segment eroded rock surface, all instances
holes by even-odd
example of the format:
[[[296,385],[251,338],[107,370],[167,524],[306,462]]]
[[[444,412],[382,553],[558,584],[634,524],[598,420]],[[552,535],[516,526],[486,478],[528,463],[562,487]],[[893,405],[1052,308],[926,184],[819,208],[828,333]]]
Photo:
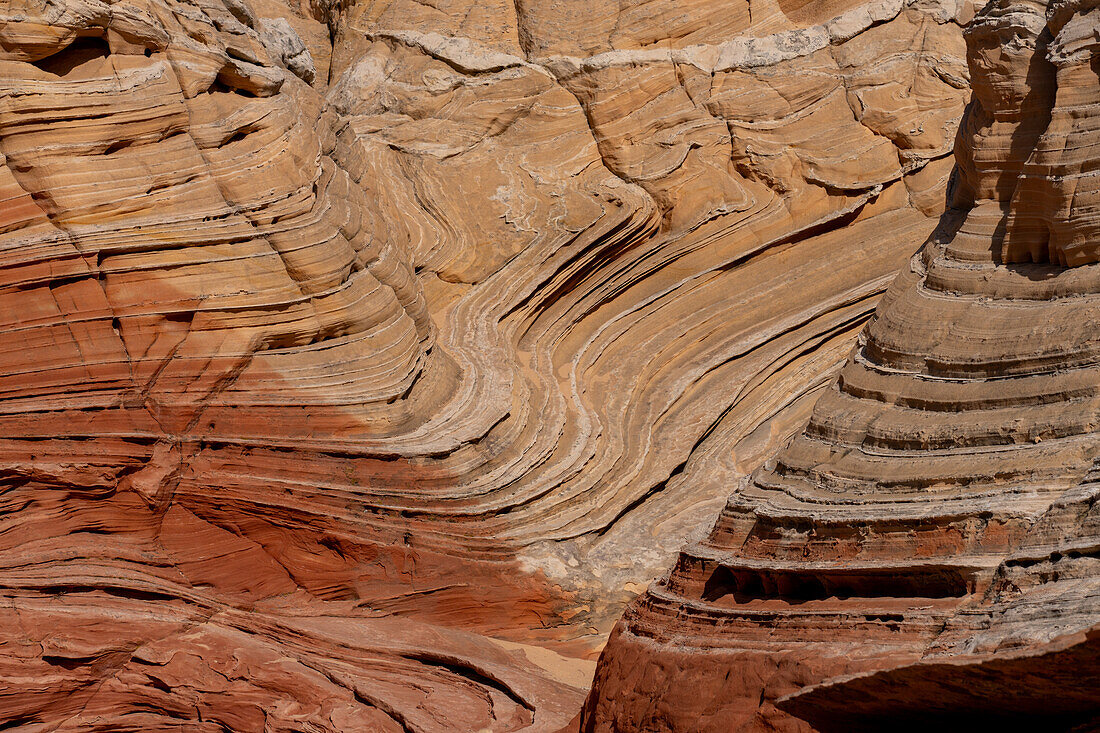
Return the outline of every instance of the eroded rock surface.
[[[836,380],[823,393],[805,430],[733,493],[708,538],[683,550],[672,572],[629,609],[605,650],[585,712],[585,730],[811,730],[876,730],[999,721],[1063,730],[1100,721],[1095,658],[1100,595],[1096,514],[1100,370],[1095,318],[1100,297],[1100,273],[1093,236],[1093,119],[1100,102],[1095,81],[1097,8],[1091,3],[1021,3],[1003,0],[987,5],[966,31],[973,97],[956,143],[957,177],[942,225],[894,282]]]
[[[580,709],[594,657],[626,602],[670,562],[687,537],[720,508],[729,490],[802,426],[892,277],[939,217],[969,80],[961,28],[974,12],[968,3],[696,3],[688,13],[678,3],[306,2],[292,7],[272,0],[0,0],[0,585],[3,601],[0,712],[17,729],[145,730],[171,724],[214,730],[559,729]],[[1087,260],[1086,225],[1043,219],[1061,233],[1045,251],[1033,240],[1034,216],[1005,247]],[[1054,157],[1037,163],[1069,171],[1082,163]]]

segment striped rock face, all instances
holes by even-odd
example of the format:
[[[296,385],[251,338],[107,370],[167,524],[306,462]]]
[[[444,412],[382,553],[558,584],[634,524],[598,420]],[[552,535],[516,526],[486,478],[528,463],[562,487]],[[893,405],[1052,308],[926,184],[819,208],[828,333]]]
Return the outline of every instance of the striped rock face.
[[[976,723],[1066,730],[1100,720],[1100,579],[1098,493],[1100,402],[1100,266],[1094,233],[1099,93],[1096,80],[1099,10],[1095,3],[1022,3],[1002,0],[988,4],[966,30],[973,96],[958,137],[951,203],[938,229],[895,280],[835,381],[822,394],[804,431],[734,491],[707,538],[684,549],[670,574],[630,607],[604,652],[585,712],[585,730],[856,731]]]
[[[997,49],[1018,27],[987,13],[974,28],[969,69],[962,29],[975,13],[970,2],[813,0],[481,1],[0,0],[0,726],[18,730],[559,730],[579,713],[599,652],[623,609],[713,517],[734,488],[814,416],[810,430],[733,498],[712,538],[684,553],[673,576],[633,607],[601,673],[590,720],[627,721],[656,676],[626,644],[678,643],[800,670],[775,679],[816,681],[826,676],[771,656],[760,613],[808,651],[824,637],[833,656],[882,635],[891,658],[915,659],[953,609],[982,589],[1052,501],[1086,472],[1092,391],[1091,269],[1059,267],[1091,261],[1087,106],[1080,83],[1090,66],[1084,22],[1067,10],[1054,45],[1036,56],[1034,32]],[[830,385],[891,280],[939,221],[971,75],[984,102],[964,120],[964,149],[975,151],[955,186],[959,235],[938,237],[901,279],[843,375],[843,390]],[[679,709],[688,721],[717,668],[684,651],[702,686]],[[1002,12],[1040,30],[1042,9]],[[764,671],[744,671],[756,711]],[[1043,84],[1020,65],[1034,54]]]

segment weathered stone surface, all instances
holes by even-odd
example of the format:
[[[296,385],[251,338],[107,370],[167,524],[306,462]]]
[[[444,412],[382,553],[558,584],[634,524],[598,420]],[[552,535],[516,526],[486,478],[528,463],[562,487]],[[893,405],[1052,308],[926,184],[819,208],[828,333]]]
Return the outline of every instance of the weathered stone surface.
[[[655,3],[312,2],[285,6],[275,0],[0,0],[0,590],[11,623],[2,626],[0,714],[24,726],[144,730],[169,725],[245,730],[558,729],[578,712],[597,653],[625,603],[668,565],[687,537],[720,508],[728,491],[804,424],[896,270],[937,223],[968,83],[961,28],[970,6],[922,2],[773,4]],[[1059,251],[1083,253],[1071,231]]]
[[[1004,722],[1063,730],[1100,721],[1095,633],[1100,618],[1096,462],[1100,454],[1100,363],[1095,325],[1100,283],[1091,237],[1090,121],[1100,103],[1094,78],[1084,83],[1081,70],[1090,66],[1098,10],[1089,4],[1024,4],[1006,0],[987,5],[966,31],[974,94],[956,144],[957,174],[952,203],[939,228],[893,283],[836,380],[823,392],[804,431],[735,490],[707,538],[684,549],[672,571],[629,609],[603,654],[585,711],[583,730],[811,730],[878,730]]]
[[[939,662],[929,661],[813,687],[777,702],[779,706],[806,720],[819,731],[878,731],[886,729],[916,730],[934,726],[950,730],[968,726],[1001,725],[1010,729],[1068,730],[1083,733],[1094,730],[1098,715],[1095,688],[1083,686],[1080,680],[1100,677],[1100,632],[1095,628],[1053,642],[1002,654],[956,656]]]

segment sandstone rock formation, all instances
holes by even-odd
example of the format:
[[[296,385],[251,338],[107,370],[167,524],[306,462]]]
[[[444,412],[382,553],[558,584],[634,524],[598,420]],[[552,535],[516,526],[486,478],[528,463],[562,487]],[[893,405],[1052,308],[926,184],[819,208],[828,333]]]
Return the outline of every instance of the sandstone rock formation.
[[[687,536],[716,512],[733,486],[803,425],[895,271],[937,224],[968,84],[961,28],[974,12],[968,3],[886,2],[665,2],[317,2],[288,6],[274,0],[0,0],[0,599],[0,716],[11,729],[397,730],[561,728],[580,709],[593,657],[627,601],[668,564]],[[1004,243],[1019,260],[1034,255],[1039,224],[1059,229],[1054,250],[1069,263],[1088,259],[1087,223],[1040,207]],[[1034,291],[1090,292],[1086,277],[1035,280]],[[1036,167],[1033,196],[1073,197]],[[1037,165],[1088,168],[1064,157]]]
[[[585,713],[585,730],[811,730],[880,730],[1006,722],[1045,730],[1092,729],[1100,720],[1097,638],[1100,633],[1100,574],[1097,478],[1100,370],[1095,317],[1100,296],[1100,264],[1094,238],[1094,195],[1097,35],[1100,8],[1090,2],[1031,3],[995,0],[966,29],[973,98],[958,136],[956,184],[941,226],[894,282],[834,383],[822,395],[805,430],[734,492],[707,538],[683,550],[673,570],[626,613],[601,660]]]

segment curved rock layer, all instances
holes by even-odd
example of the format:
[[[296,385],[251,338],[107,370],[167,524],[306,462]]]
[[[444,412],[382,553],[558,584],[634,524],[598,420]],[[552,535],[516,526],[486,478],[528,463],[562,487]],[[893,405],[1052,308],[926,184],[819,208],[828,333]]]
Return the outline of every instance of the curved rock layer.
[[[973,12],[967,3],[696,3],[649,3],[319,2],[291,7],[269,0],[3,0],[0,4],[0,593],[13,623],[0,625],[0,715],[16,729],[146,730],[169,725],[300,730],[557,729],[579,709],[594,656],[625,602],[654,577],[727,491],[803,424],[895,272],[939,216],[968,81],[960,26]],[[1066,259],[1082,257],[1081,233],[1051,219]]]
[[[1046,730],[1100,722],[1095,636],[1100,614],[1096,463],[1100,455],[1100,340],[1094,328],[1100,293],[1092,197],[1099,103],[1095,81],[1098,10],[1094,3],[1023,3],[1001,0],[988,5],[966,30],[973,96],[959,134],[953,202],[937,231],[894,282],[834,383],[824,391],[805,430],[733,493],[708,538],[684,549],[670,574],[630,608],[605,649],[585,711],[585,730],[811,730],[872,730],[949,722],[1039,719]]]

